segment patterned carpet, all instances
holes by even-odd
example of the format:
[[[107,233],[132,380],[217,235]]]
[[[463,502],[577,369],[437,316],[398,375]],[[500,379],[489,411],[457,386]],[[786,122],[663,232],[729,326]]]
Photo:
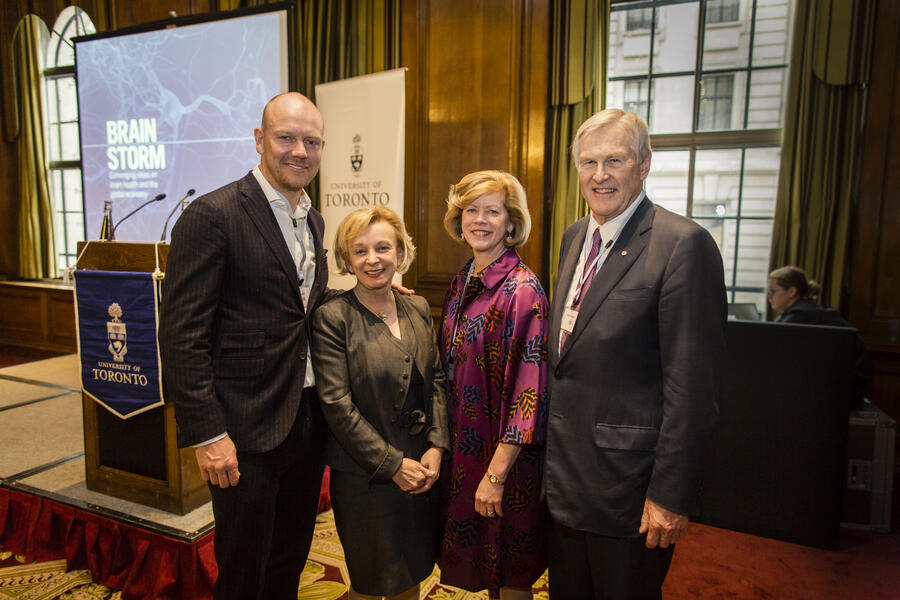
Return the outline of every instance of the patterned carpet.
[[[348,597],[347,588],[349,579],[344,561],[344,554],[336,531],[332,511],[327,511],[319,515],[308,561],[302,575],[298,600],[344,600]],[[423,582],[421,596],[422,600],[487,600],[488,596],[486,592],[472,593],[441,584],[439,571],[436,566],[431,575]],[[534,584],[535,599],[548,600],[547,572]]]
[[[92,582],[91,574],[87,571],[66,571],[66,560],[21,564],[20,559],[0,550],[0,600],[121,600],[121,593]],[[349,578],[344,560],[344,554],[336,530],[332,511],[326,511],[319,515],[308,561],[301,577],[298,600],[346,600]],[[434,571],[422,584],[421,600],[488,600],[487,592],[472,593],[441,584],[439,571],[436,566]],[[548,600],[547,577],[546,573],[535,584],[534,591],[536,600]]]
[[[106,587],[92,582],[91,574],[87,570],[66,571],[66,560],[60,560],[36,563],[20,564],[20,558],[14,557],[7,552],[0,552],[0,600],[14,599],[19,600],[120,600],[121,592],[114,592]]]

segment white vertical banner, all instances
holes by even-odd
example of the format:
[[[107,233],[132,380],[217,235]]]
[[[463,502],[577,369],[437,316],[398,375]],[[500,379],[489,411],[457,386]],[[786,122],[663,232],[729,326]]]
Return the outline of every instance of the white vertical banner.
[[[330,288],[348,289],[356,284],[355,276],[337,276],[333,248],[335,233],[339,224],[346,215],[355,210],[380,205],[388,207],[403,219],[404,209],[405,115],[405,68],[316,85],[316,103],[324,118],[326,144],[320,168],[320,209],[325,221],[325,247],[329,250]],[[401,282],[398,274],[394,280]]]

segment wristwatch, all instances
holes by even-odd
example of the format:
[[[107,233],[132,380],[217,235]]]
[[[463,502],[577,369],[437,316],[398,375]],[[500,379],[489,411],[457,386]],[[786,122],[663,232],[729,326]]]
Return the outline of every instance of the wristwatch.
[[[487,477],[490,483],[497,485],[504,485],[506,480],[502,480],[494,474],[489,470],[487,472]]]

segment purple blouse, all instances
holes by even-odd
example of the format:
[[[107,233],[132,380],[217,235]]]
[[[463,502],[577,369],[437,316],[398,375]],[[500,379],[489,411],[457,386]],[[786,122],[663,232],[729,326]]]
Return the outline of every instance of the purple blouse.
[[[471,261],[455,276],[445,297],[439,339],[441,357],[447,376],[451,441],[450,464],[442,478],[449,498],[444,519],[444,534],[439,562],[443,582],[473,591],[488,588],[494,596],[502,586],[530,587],[547,566],[540,490],[547,411],[547,336],[549,305],[537,276],[523,264],[515,249],[510,248],[484,271],[479,282],[468,276]],[[522,450],[507,477],[502,503],[503,517],[488,519],[474,512],[474,495],[499,442],[522,445]],[[468,279],[471,291],[464,295]]]

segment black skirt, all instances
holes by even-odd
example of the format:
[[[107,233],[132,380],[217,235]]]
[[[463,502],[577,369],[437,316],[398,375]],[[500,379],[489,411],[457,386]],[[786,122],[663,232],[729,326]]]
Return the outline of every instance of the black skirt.
[[[332,470],[330,477],[331,495],[337,531],[344,551],[351,584],[355,591],[363,594],[388,596],[399,594],[424,580],[433,570],[439,547],[440,496],[436,484],[428,493],[412,495],[404,492],[394,483],[370,484],[368,476]]]

